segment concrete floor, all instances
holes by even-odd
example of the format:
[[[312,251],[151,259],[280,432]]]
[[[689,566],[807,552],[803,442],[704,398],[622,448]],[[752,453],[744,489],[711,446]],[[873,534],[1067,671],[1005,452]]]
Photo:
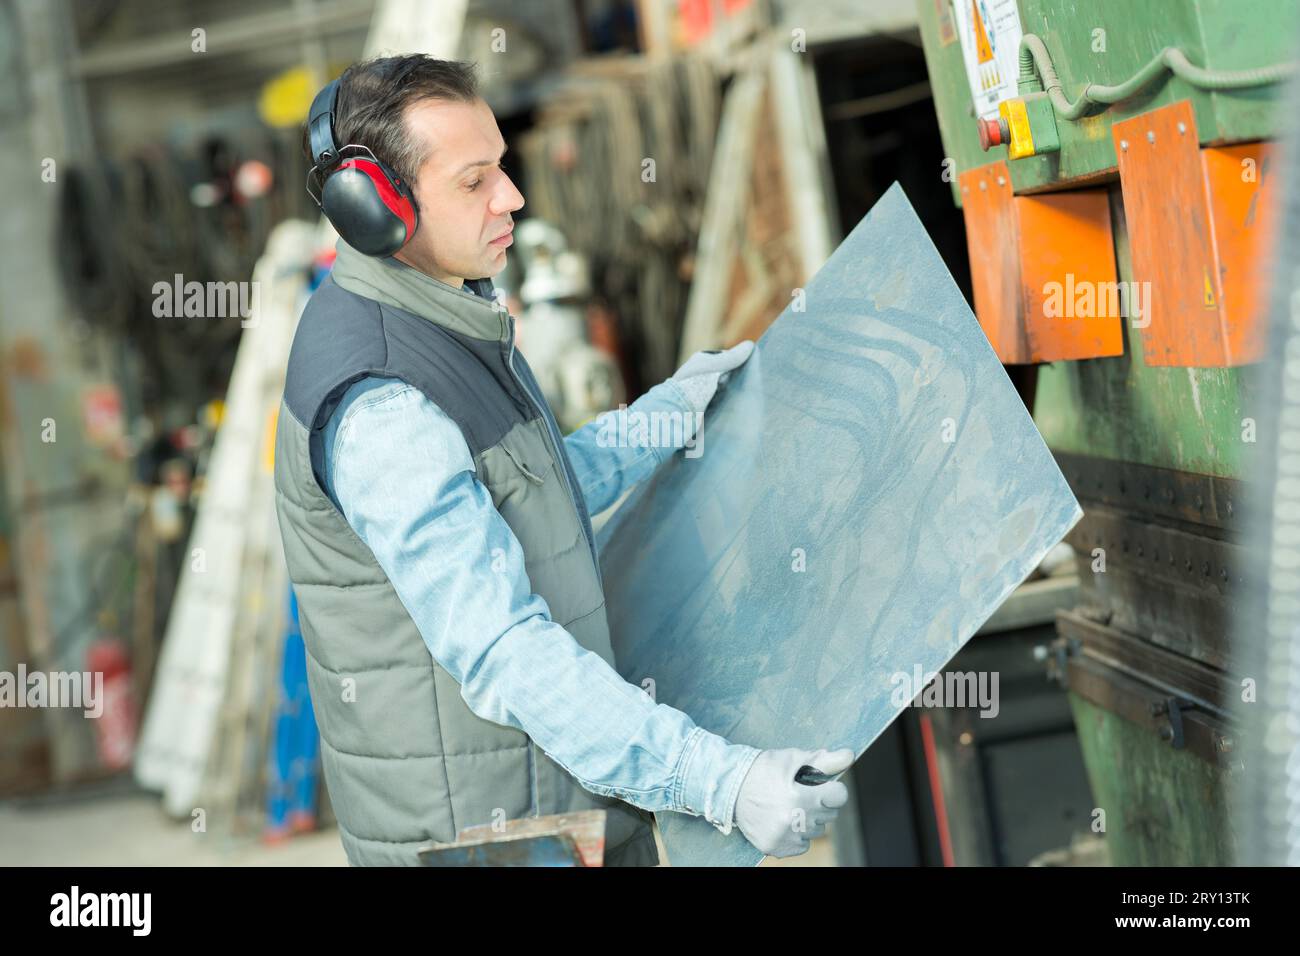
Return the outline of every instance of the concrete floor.
[[[233,841],[211,833],[192,833],[189,822],[172,820],[162,810],[158,796],[112,785],[70,795],[0,802],[0,865],[79,866],[347,866],[346,858],[334,829],[296,836],[277,845],[266,845],[254,840]]]
[[[347,866],[347,860],[334,828],[298,836],[273,846],[253,840],[235,841],[209,833],[192,833],[188,821],[175,821],[163,814],[158,796],[133,789],[127,781],[118,781],[70,793],[0,801],[0,866],[25,865],[48,866]],[[817,839],[807,854],[784,860],[766,859],[763,866],[834,866],[834,854],[829,838]],[[655,829],[661,860],[667,855]]]

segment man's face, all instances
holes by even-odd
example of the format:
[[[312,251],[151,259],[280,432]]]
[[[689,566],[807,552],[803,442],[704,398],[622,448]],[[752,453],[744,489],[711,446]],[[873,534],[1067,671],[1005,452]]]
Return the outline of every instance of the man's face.
[[[433,146],[419,173],[414,188],[419,208],[419,222],[415,236],[395,257],[430,275],[459,288],[465,279],[495,276],[504,268],[513,225],[512,212],[524,206],[524,198],[500,166],[506,147],[490,107],[481,99],[471,103],[425,100],[408,107],[406,118],[409,130]]]

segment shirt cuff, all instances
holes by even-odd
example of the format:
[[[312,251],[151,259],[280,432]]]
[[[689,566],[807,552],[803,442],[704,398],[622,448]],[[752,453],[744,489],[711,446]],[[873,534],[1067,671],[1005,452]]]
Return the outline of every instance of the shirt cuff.
[[[721,737],[697,727],[692,732],[686,745],[679,774],[680,803],[686,812],[702,816],[724,834],[730,834],[734,823],[734,811],[741,785],[750,767],[761,751],[750,746],[733,744]]]

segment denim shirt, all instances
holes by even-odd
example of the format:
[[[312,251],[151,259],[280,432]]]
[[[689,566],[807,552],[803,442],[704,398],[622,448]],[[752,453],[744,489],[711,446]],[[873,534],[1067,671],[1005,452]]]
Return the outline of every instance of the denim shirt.
[[[730,833],[740,784],[759,751],[703,730],[683,711],[657,703],[551,620],[546,601],[531,590],[521,546],[476,475],[469,448],[458,426],[417,388],[399,380],[370,376],[350,385],[323,429],[324,489],[372,552],[416,624],[434,660],[459,682],[466,705],[481,718],[520,729],[588,790],[652,811],[676,811],[703,816],[723,833]],[[604,511],[676,450],[646,443],[641,447],[602,447],[599,417],[563,439],[590,515]],[[683,413],[692,408],[680,388],[670,380],[653,387],[627,410]]]

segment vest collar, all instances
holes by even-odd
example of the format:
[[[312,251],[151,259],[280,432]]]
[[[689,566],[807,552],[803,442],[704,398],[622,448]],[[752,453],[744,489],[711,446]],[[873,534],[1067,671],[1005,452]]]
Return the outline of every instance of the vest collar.
[[[351,292],[407,311],[456,332],[481,340],[506,341],[510,335],[510,314],[492,298],[492,285],[490,279],[465,280],[467,284],[473,283],[484,295],[478,295],[438,280],[392,257],[380,259],[364,255],[339,238],[332,273],[335,283]]]

